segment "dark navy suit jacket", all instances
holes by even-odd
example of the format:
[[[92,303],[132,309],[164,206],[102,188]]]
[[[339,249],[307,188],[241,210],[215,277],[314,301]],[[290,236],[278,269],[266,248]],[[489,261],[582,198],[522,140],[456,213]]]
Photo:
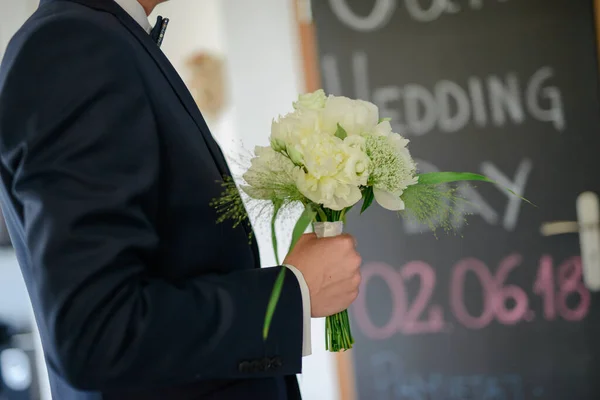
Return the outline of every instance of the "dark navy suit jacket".
[[[262,340],[262,326],[270,292],[280,267],[260,269],[257,247],[248,241],[249,228],[215,223],[217,216],[210,202],[221,193],[220,179],[229,172],[222,155],[184,83],[149,35],[112,0],[42,0],[40,7],[10,42],[0,69],[0,192],[7,223],[30,295],[42,339],[55,400],[111,399],[128,400],[262,399],[292,400],[300,398],[295,374],[301,371],[302,325],[302,302],[298,282],[289,270],[267,342]]]

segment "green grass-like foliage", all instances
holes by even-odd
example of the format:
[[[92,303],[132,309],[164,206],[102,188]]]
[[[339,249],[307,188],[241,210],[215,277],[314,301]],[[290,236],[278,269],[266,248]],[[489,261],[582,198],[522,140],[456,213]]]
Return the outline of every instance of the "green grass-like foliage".
[[[440,228],[449,233],[454,232],[456,222],[464,218],[461,205],[467,201],[460,194],[458,188],[454,186],[421,184],[417,184],[408,187],[403,193],[402,198],[405,203],[405,210],[401,211],[400,215],[404,217],[428,226],[434,232]]]
[[[221,196],[212,200],[210,206],[215,208],[218,216],[217,221],[218,223],[222,223],[226,221],[232,221],[234,228],[248,221],[248,213],[243,199],[234,179],[229,176],[225,176],[221,185],[223,189]]]

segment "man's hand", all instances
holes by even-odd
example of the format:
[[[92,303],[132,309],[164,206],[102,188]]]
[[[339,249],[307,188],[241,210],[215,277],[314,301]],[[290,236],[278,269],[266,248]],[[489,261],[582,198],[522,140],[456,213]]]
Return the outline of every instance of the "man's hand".
[[[362,260],[356,249],[355,239],[351,236],[346,234],[334,237],[324,238],[317,238],[315,234],[305,234],[299,240],[290,254],[284,259],[284,264],[289,264],[301,271],[308,286],[310,293],[312,317],[316,318],[329,316],[347,309],[357,296],[361,279],[359,268]]]

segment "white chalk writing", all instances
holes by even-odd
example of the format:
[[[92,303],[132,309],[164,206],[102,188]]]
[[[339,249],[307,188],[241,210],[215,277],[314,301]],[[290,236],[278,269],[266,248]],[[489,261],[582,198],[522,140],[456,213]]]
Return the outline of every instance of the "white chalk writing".
[[[398,7],[398,0],[374,0],[373,5],[369,14],[365,16],[357,15],[348,4],[348,0],[329,0],[330,7],[338,19],[347,26],[359,32],[368,32],[378,30],[384,28],[390,21]],[[485,0],[402,0],[408,14],[413,20],[424,23],[429,23],[437,20],[446,15],[453,15],[469,9],[474,10],[482,10]],[[488,3],[493,2],[505,2],[508,0],[487,0]]]
[[[409,136],[421,136],[433,131],[449,133],[458,132],[471,124],[481,128],[489,125],[499,127],[524,124],[528,119],[551,125],[554,130],[561,132],[567,127],[561,90],[551,84],[556,72],[550,67],[544,66],[536,70],[524,83],[515,72],[509,71],[503,74],[491,74],[483,77],[471,76],[461,82],[442,79],[428,86],[415,83],[407,83],[403,85],[388,85],[370,89],[368,59],[364,52],[356,52],[352,57],[351,64],[354,88],[342,88],[338,62],[334,55],[323,56],[323,64],[325,87],[327,91],[334,94],[353,93],[359,98],[372,101],[378,106],[383,117],[392,118],[396,132]]]

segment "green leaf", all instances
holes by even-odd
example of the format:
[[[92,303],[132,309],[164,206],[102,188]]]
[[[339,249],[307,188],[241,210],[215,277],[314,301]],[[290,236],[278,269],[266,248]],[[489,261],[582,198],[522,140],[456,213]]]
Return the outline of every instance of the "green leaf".
[[[347,133],[343,127],[338,123],[337,125],[337,129],[335,135],[337,137],[343,140],[348,136]]]
[[[294,227],[292,235],[292,240],[289,248],[288,253],[292,251],[293,248],[296,244],[300,238],[306,231],[307,229],[314,220],[316,215],[316,211],[309,205],[306,205],[305,210],[299,218]]]
[[[267,340],[270,327],[275,310],[280,297],[284,282],[286,267],[282,267],[276,279],[271,296],[268,303],[263,330],[263,338],[265,341]]]
[[[463,181],[479,181],[491,183],[499,186],[528,203],[534,206],[536,206],[525,198],[517,194],[512,190],[487,177],[486,176],[474,173],[456,172],[435,172],[431,173],[418,174],[418,185],[435,185]]]
[[[418,174],[418,184],[432,185],[445,183],[449,183],[461,181],[483,181],[492,183],[496,183],[495,182],[483,175],[472,173],[443,172],[442,172],[435,172],[431,173]]]
[[[363,195],[363,204],[361,210],[361,214],[367,210],[370,206],[372,203],[374,199],[374,195],[373,188],[372,186],[368,186]]]
[[[280,264],[279,259],[278,248],[278,244],[276,232],[276,220],[279,212],[282,206],[282,202],[274,202],[274,207],[273,216],[271,222],[271,235],[274,254],[277,265],[279,265]]]
[[[280,297],[284,282],[286,268],[283,266],[277,277],[268,303],[263,330],[263,339],[267,340],[271,323],[273,318],[274,313]],[[304,211],[294,226],[290,247],[288,252],[290,252],[315,218],[316,212],[310,205],[307,205]],[[274,221],[272,223],[272,235],[276,244],[276,239],[274,227]],[[276,207],[275,216],[281,207],[281,206]],[[276,220],[274,215],[273,221]]]

